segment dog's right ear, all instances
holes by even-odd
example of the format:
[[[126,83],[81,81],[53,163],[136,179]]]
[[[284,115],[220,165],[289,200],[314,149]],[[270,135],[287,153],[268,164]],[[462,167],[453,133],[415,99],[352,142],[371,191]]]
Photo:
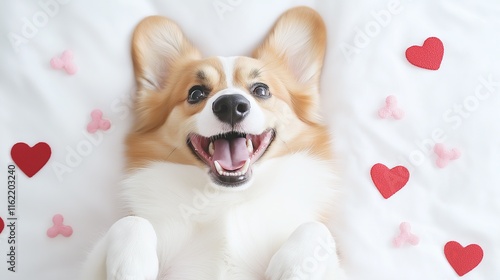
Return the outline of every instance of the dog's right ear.
[[[137,86],[137,92],[141,94],[148,91],[161,91],[165,86],[165,82],[170,72],[176,65],[193,59],[197,59],[201,58],[201,54],[185,37],[180,29],[175,23],[164,17],[158,16],[150,16],[141,21],[136,28],[133,34],[132,45],[132,55]]]

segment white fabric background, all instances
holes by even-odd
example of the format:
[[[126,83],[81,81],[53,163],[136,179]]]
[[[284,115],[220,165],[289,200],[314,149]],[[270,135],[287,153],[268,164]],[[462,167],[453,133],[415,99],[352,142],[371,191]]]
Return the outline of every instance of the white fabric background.
[[[52,155],[46,166],[31,179],[18,171],[18,232],[17,273],[8,272],[6,261],[0,261],[0,279],[74,279],[90,245],[120,216],[113,193],[119,179],[123,160],[123,138],[131,122],[130,106],[134,86],[130,56],[130,37],[134,26],[147,15],[158,14],[169,17],[179,24],[187,36],[206,55],[248,55],[262,40],[278,16],[292,6],[307,5],[317,9],[324,18],[328,29],[328,48],[322,80],[323,111],[334,135],[340,171],[344,179],[345,204],[341,214],[344,218],[336,233],[349,279],[499,279],[500,274],[500,130],[498,125],[500,102],[500,2],[493,0],[476,1],[386,0],[331,1],[295,0],[281,1],[209,0],[171,1],[25,0],[21,1],[3,1],[0,5],[0,167],[0,212],[3,219],[7,217],[7,165],[12,162],[9,149],[17,142],[46,142],[52,147]],[[410,170],[410,182],[387,201],[378,193],[370,178],[370,167],[379,162],[391,167],[402,164]],[[444,258],[443,245],[452,239],[464,245],[475,243],[483,247],[484,259],[473,271],[459,278]],[[412,45],[421,45],[425,39],[433,36],[440,38],[444,45],[444,56],[440,70],[432,71],[413,66],[405,58],[405,50]],[[441,170],[435,165],[436,155],[428,149],[437,141],[461,150],[462,156]],[[49,60],[65,50],[73,50],[79,71],[73,76],[50,68]],[[93,109],[101,109],[112,124],[111,130],[93,135],[94,143],[90,142],[85,129]],[[422,239],[417,246],[392,247],[391,243],[402,221],[410,222],[413,232]],[[402,120],[381,119],[376,115],[388,95],[395,95],[406,114]],[[71,237],[48,238],[46,232],[58,212],[75,231]],[[484,80],[492,80],[487,96],[480,100],[473,96]],[[0,235],[0,260],[6,259],[8,234],[6,230]],[[88,143],[92,143],[86,155],[74,155]],[[10,41],[16,35],[25,39],[18,47]],[[58,164],[67,166],[69,171],[58,175],[56,168]],[[457,114],[458,106],[463,106],[463,115]],[[29,24],[37,28],[26,33]],[[443,137],[431,139],[439,131]],[[46,3],[52,3],[51,10],[47,10]]]

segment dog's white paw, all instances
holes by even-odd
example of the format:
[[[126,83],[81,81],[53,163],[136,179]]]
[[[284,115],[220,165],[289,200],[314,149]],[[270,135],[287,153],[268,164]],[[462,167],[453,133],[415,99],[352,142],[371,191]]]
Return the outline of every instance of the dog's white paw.
[[[296,229],[289,238],[273,256],[266,271],[266,279],[273,280],[315,280],[338,279],[337,277],[343,274],[339,267],[335,241],[327,228],[324,224],[317,222],[304,223]]]
[[[156,250],[157,242],[156,234],[152,225],[146,220],[139,217],[129,216],[117,221],[110,229],[107,236],[107,240],[108,244],[106,262],[107,280],[156,280],[158,273],[158,259]]]

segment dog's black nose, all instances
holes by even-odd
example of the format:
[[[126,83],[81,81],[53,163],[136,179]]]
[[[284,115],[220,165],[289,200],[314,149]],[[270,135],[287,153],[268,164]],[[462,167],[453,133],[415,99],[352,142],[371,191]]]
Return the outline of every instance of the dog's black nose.
[[[214,114],[216,115],[218,119],[233,126],[235,124],[242,121],[246,117],[250,111],[251,106],[249,101],[243,96],[239,94],[231,94],[229,95],[224,95],[217,98],[212,105],[212,109]]]

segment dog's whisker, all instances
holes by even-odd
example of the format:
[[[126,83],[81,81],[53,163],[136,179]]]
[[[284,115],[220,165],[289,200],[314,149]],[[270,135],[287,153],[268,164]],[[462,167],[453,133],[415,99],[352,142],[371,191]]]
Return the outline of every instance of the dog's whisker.
[[[168,155],[166,159],[168,159],[166,160],[170,159],[170,156],[176,151],[178,147],[176,145]]]

